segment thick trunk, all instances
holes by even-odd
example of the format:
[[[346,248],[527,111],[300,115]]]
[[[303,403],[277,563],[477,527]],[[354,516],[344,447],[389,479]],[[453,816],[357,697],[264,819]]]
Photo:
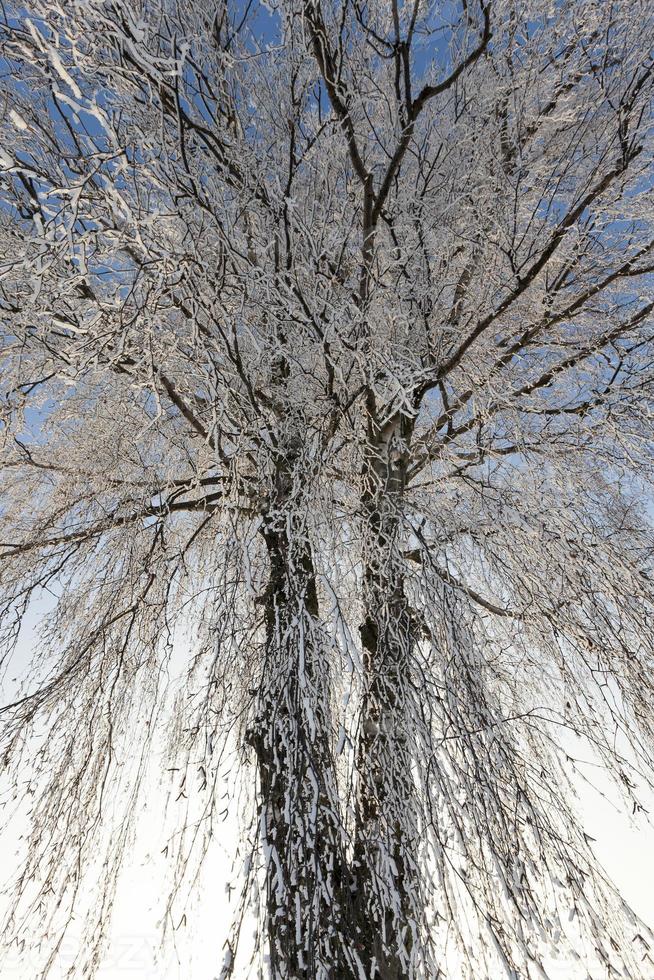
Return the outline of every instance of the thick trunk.
[[[269,557],[269,580],[265,600],[266,660],[252,743],[256,751],[261,801],[261,831],[266,857],[266,894],[271,973],[273,980],[343,980],[403,980],[412,976],[410,966],[415,939],[412,926],[420,912],[414,890],[415,876],[407,865],[415,847],[415,791],[412,783],[409,739],[411,703],[407,676],[414,639],[414,624],[407,599],[397,545],[406,479],[406,454],[402,442],[410,437],[410,425],[402,419],[394,432],[371,442],[365,475],[366,540],[364,582],[364,618],[360,627],[365,677],[356,757],[358,776],[354,845],[348,855],[331,741],[328,659],[321,629],[314,567],[304,519],[290,499],[289,455],[262,531]]]
[[[268,553],[270,573],[265,600],[266,655],[257,718],[251,735],[257,758],[261,803],[261,832],[266,860],[266,896],[271,975],[275,980],[334,980],[352,975],[346,961],[349,884],[332,746],[328,693],[328,662],[319,621],[315,576],[304,519],[286,511],[287,500],[279,493],[262,530]]]
[[[408,682],[416,626],[405,593],[402,563],[398,552],[406,478],[407,453],[412,421],[401,417],[383,433],[374,430],[365,467],[363,508],[366,519],[364,558],[364,616],[360,629],[363,653],[364,691],[357,754],[358,785],[355,851],[356,902],[363,939],[363,957],[367,975],[374,980],[403,980],[410,976],[410,963],[415,940],[413,925],[422,910],[417,907],[413,877],[406,865],[415,848],[415,791],[411,774],[411,753],[408,735],[411,727],[412,690]]]

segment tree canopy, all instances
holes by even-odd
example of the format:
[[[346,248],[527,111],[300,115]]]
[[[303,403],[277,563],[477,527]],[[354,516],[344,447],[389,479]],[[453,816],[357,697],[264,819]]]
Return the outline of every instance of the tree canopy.
[[[582,940],[606,975],[649,977],[648,934],[599,868],[573,805],[582,744],[607,771],[636,811],[653,780],[654,698],[652,459],[654,210],[652,116],[654,16],[645,1],[555,3],[543,0],[27,0],[2,5],[0,169],[0,641],[9,659],[29,604],[47,592],[53,599],[25,686],[3,707],[2,755],[12,797],[31,800],[31,837],[6,929],[10,939],[40,944],[46,977],[72,915],[83,915],[88,937],[74,975],[92,975],[100,963],[117,878],[139,819],[145,778],[160,743],[187,807],[172,847],[171,901],[193,878],[217,833],[223,753],[236,750],[244,781],[257,782],[243,809],[243,841],[249,854],[222,977],[238,969],[239,924],[245,908],[259,908],[260,938],[254,958],[275,980],[304,978],[543,977],[552,956],[579,956]]]

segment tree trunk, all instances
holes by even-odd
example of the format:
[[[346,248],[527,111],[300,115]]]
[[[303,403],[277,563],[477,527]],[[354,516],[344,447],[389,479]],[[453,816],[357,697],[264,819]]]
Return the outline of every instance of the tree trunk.
[[[328,694],[328,661],[319,620],[315,574],[304,517],[289,511],[288,496],[294,460],[289,453],[278,476],[276,493],[262,531],[269,557],[269,580],[265,598],[266,661],[252,741],[256,752],[261,799],[260,823],[266,861],[267,928],[269,941],[271,976],[276,980],[336,980],[353,975],[347,956],[349,880],[332,747]]]
[[[358,777],[354,842],[348,859],[331,739],[327,657],[323,647],[314,567],[305,521],[290,493],[297,456],[287,452],[276,478],[275,493],[262,531],[269,557],[269,581],[265,597],[266,665],[252,741],[256,751],[261,798],[261,833],[266,855],[266,894],[271,973],[274,980],[390,980],[408,980],[415,941],[414,924],[421,910],[417,901],[414,868],[407,868],[417,836],[409,738],[412,704],[411,687],[406,683],[416,627],[405,595],[402,567],[397,551],[411,422],[403,417],[390,430],[369,441],[363,501],[366,524],[364,587],[365,614],[360,629],[363,653],[364,683],[356,758]]]
[[[417,834],[415,788],[412,781],[409,733],[412,721],[413,692],[408,682],[416,626],[405,594],[403,569],[398,549],[412,420],[400,416],[382,431],[372,426],[364,472],[363,510],[366,522],[364,553],[364,615],[360,630],[363,654],[364,687],[357,753],[358,785],[355,857],[356,900],[359,920],[364,938],[364,959],[366,975],[374,980],[404,980],[410,976],[410,964],[415,943],[414,924],[422,911],[406,861],[413,854]]]

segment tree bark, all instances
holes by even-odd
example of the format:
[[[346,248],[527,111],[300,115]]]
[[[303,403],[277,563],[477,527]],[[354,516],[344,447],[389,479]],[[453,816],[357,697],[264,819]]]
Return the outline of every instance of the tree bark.
[[[409,964],[415,939],[412,923],[417,912],[415,894],[407,875],[406,860],[415,845],[415,789],[412,783],[408,734],[411,718],[411,691],[407,682],[416,627],[406,595],[403,570],[398,553],[398,536],[402,530],[403,497],[406,487],[408,449],[414,422],[406,416],[398,415],[394,421],[382,429],[370,421],[367,457],[364,464],[362,505],[365,518],[364,571],[364,614],[360,629],[363,656],[364,688],[357,749],[358,789],[354,863],[357,915],[364,939],[363,951],[366,975],[374,980],[404,980],[410,976]]]
[[[328,667],[320,642],[321,630],[315,571],[305,521],[292,499],[293,470],[299,461],[299,449],[281,455],[271,505],[261,528],[269,559],[269,579],[265,598],[265,656],[264,679],[252,741],[256,752],[261,799],[261,832],[267,857],[266,878],[267,924],[273,980],[361,980],[408,980],[415,937],[416,893],[413,870],[405,866],[415,844],[415,797],[407,736],[411,719],[411,699],[406,682],[416,626],[405,594],[403,570],[398,557],[397,539],[401,529],[411,420],[402,416],[383,431],[374,428],[365,463],[363,504],[366,530],[363,588],[365,611],[360,630],[363,657],[364,683],[356,757],[358,778],[354,840],[348,852],[341,813],[328,712]]]
[[[349,877],[332,746],[328,701],[328,665],[321,639],[315,572],[304,517],[290,510],[289,495],[295,458],[288,452],[280,466],[269,514],[261,528],[269,559],[269,579],[265,598],[265,655],[264,676],[252,741],[256,752],[261,801],[260,822],[266,860],[267,931],[269,943],[271,976],[276,980],[336,980],[354,975],[348,962]]]

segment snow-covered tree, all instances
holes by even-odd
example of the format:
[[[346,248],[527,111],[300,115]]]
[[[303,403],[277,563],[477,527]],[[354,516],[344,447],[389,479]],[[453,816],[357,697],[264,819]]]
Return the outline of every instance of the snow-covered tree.
[[[238,969],[239,924],[247,908],[258,908],[260,962],[275,980],[543,977],[550,955],[592,956],[606,975],[652,976],[646,933],[599,867],[573,807],[581,757],[591,752],[635,807],[654,776],[654,689],[652,476],[654,206],[652,117],[654,18],[647,0],[79,0],[10,0],[2,6],[0,326],[0,639],[9,658],[29,603],[48,591],[52,603],[28,679],[3,710],[2,758],[15,796],[31,801],[31,837],[6,928],[11,940],[40,945],[46,976],[73,915],[87,924],[75,976],[91,975],[100,963],[118,875],[137,825],[153,748],[165,738],[168,778],[187,805],[169,850],[176,865],[169,902],[192,882],[218,831],[223,753],[236,750],[244,784],[257,782],[242,838],[249,856],[222,977]]]

